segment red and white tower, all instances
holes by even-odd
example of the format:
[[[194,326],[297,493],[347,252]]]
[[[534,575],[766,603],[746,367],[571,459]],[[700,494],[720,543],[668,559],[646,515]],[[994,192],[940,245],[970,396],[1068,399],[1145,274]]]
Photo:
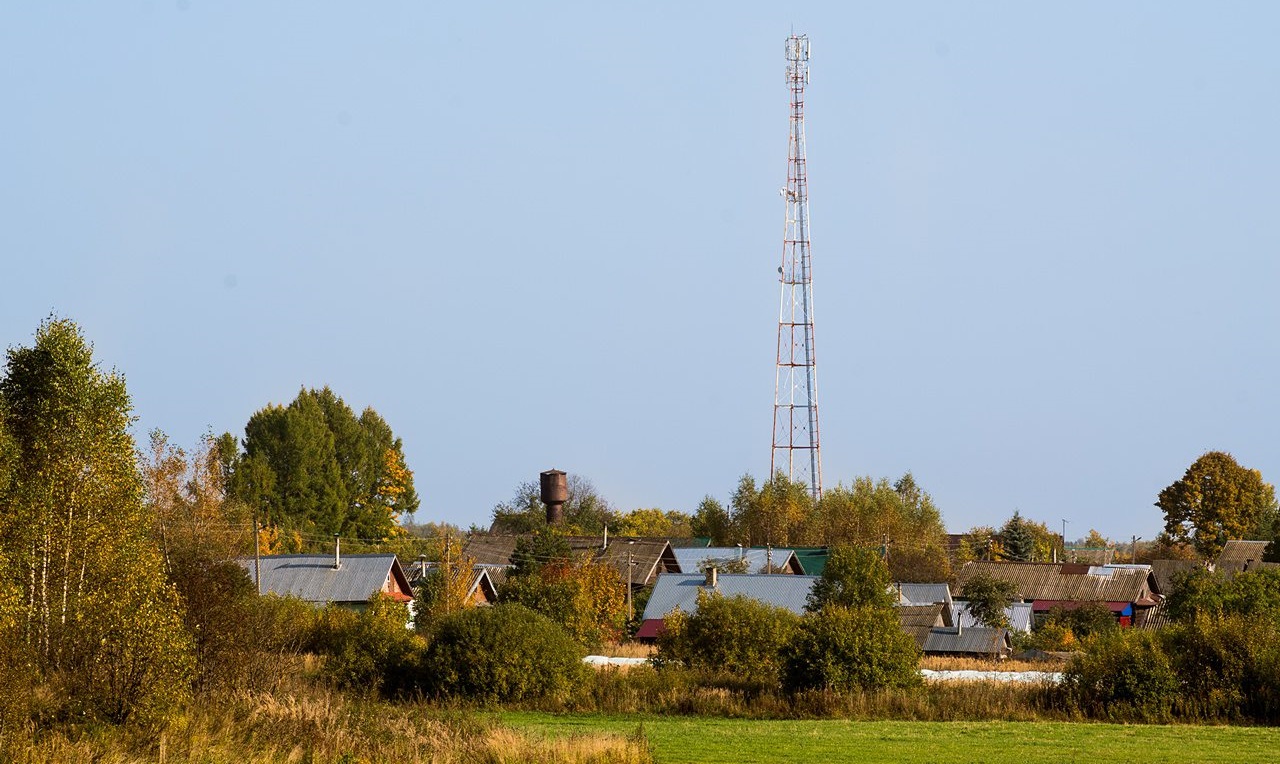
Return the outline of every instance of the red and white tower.
[[[808,67],[810,47],[807,36],[792,34],[786,42],[787,81],[791,96],[787,186],[782,191],[786,209],[782,263],[779,269],[781,293],[777,345],[776,377],[770,476],[782,472],[795,481],[805,483],[816,501],[822,490],[818,419],[808,195],[804,119],[804,90],[809,81]]]

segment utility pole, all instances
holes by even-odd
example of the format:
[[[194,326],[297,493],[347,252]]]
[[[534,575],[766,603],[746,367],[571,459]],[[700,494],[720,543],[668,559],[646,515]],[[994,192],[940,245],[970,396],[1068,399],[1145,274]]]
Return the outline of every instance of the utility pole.
[[[256,507],[254,511],[253,524],[254,547],[255,553],[255,580],[258,596],[262,596],[261,572],[260,535],[257,517]]]
[[[1131,564],[1136,564],[1136,542],[1142,538],[1133,534],[1131,544]]]
[[[792,480],[806,484],[815,502],[820,499],[822,490],[818,419],[807,170],[804,118],[804,90],[809,81],[808,65],[810,46],[807,36],[793,34],[786,41],[786,79],[791,96],[787,186],[781,190],[786,206],[782,263],[778,270],[781,284],[771,458],[769,480],[781,471]]]
[[[628,621],[634,621],[634,614],[632,596],[632,590],[633,552],[629,547],[627,561],[627,570],[628,574],[626,596],[628,615]]]

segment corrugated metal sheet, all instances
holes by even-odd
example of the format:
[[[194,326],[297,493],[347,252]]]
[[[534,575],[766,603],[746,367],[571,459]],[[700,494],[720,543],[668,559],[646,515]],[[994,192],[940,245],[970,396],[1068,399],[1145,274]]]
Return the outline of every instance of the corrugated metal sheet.
[[[1024,600],[1087,601],[1154,603],[1149,583],[1152,574],[1149,570],[1104,568],[1091,573],[1089,566],[1068,564],[976,561],[966,563],[957,574],[957,584],[960,589],[970,579],[982,573],[996,579],[1011,582],[1015,588],[1015,597]]]
[[[361,603],[366,601],[376,592],[383,590],[399,563],[394,554],[358,554],[341,556],[341,568],[334,569],[334,555],[314,555],[299,554],[265,556],[261,558],[262,589],[264,593],[296,597],[312,603]],[[236,561],[247,570],[251,580],[254,576],[255,563],[253,558],[241,558]]]
[[[1030,633],[1032,629],[1032,623],[1033,607],[1032,603],[1012,603],[1004,612],[1011,631],[1021,633]],[[981,626],[967,609],[968,602],[963,600],[956,600],[951,604],[952,622],[966,629]]]
[[[741,558],[746,560],[748,573],[764,573],[768,564],[768,550],[755,548],[723,547],[706,547],[700,548],[686,547],[673,550],[681,573],[698,573],[704,562],[714,560],[732,563]],[[775,548],[771,551],[774,569],[804,570],[791,549]]]
[[[926,639],[923,650],[927,654],[963,654],[985,656],[1008,655],[1011,650],[1011,643],[1007,630],[982,627],[957,629],[935,628],[931,630]]]
[[[745,574],[718,574],[716,591],[725,596],[742,595],[798,613],[803,613],[810,590],[818,576]],[[696,612],[698,592],[705,588],[705,576],[701,574],[668,574],[659,576],[643,614],[643,620],[662,619],[678,607],[683,613]]]
[[[943,603],[950,607],[952,600],[952,596],[949,585],[945,583],[895,583],[891,587],[897,597],[899,604],[908,605],[917,605]]]

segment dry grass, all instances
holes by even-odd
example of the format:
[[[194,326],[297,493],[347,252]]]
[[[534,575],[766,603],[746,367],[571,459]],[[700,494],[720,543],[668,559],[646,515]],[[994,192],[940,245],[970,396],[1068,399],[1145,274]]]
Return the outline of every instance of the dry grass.
[[[920,669],[942,670],[1010,671],[1061,671],[1067,664],[1067,660],[1029,661],[1003,660],[999,661],[969,658],[925,656],[920,659]]]
[[[645,658],[651,658],[656,652],[656,645],[637,642],[623,642],[604,646],[598,653],[610,657]]]
[[[566,738],[554,738],[511,729],[490,718],[456,712],[443,712],[424,703],[397,703],[357,699],[317,687],[306,692],[231,696],[192,707],[185,715],[161,729],[145,730],[104,726],[82,727],[68,725],[31,735],[6,751],[7,761],[24,762],[127,764],[154,762],[286,764],[352,764],[388,761],[499,764],[562,762],[568,764],[646,764],[652,761],[645,740],[595,732]]]

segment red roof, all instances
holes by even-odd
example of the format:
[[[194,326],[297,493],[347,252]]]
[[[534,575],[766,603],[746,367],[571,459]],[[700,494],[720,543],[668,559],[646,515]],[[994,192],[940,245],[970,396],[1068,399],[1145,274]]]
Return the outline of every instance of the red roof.
[[[659,635],[665,631],[665,623],[663,619],[650,619],[644,621],[635,634],[635,638],[640,639],[656,639]]]

